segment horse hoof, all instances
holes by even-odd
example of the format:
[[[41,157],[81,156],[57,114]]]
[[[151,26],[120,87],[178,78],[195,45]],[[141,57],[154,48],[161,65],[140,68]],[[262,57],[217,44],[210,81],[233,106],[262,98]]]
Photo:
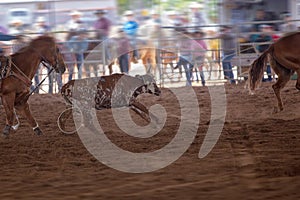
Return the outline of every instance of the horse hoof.
[[[280,108],[275,106],[273,109],[273,114],[275,114],[280,112],[284,109],[282,108]]]
[[[38,127],[34,129],[35,134],[38,135],[42,135],[43,134],[40,128]]]
[[[2,134],[3,132],[2,136],[5,138],[7,138],[9,135],[11,128],[11,126],[7,125],[4,127]]]

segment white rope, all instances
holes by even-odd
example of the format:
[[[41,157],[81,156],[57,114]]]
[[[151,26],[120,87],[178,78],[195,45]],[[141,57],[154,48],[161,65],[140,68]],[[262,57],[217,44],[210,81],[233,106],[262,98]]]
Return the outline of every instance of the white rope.
[[[61,127],[60,120],[61,118],[64,113],[70,110],[72,110],[75,108],[72,107],[70,108],[69,108],[65,110],[61,113],[57,119],[57,124],[61,132],[63,132],[65,134],[73,134],[77,132],[78,132],[78,131],[83,125],[83,117],[82,117],[83,115],[80,109],[76,109],[78,111],[79,111],[81,118],[81,122],[82,122],[80,126],[76,129],[72,131],[67,131],[62,129],[64,128]]]

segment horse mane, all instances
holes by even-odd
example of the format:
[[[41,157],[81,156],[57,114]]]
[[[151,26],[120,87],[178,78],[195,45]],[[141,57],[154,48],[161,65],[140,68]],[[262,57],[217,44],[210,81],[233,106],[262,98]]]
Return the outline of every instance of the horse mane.
[[[28,43],[28,44],[21,48],[16,52],[13,54],[11,55],[17,55],[26,51],[30,48],[33,47],[37,46],[35,45],[41,46],[41,42],[46,42],[47,44],[51,44],[51,43],[55,44],[55,41],[53,37],[45,35],[41,35],[43,36],[37,36],[39,37],[35,38]]]
[[[55,41],[53,37],[46,35],[41,35],[43,36],[39,36],[31,41],[29,44],[29,46],[35,46],[36,42],[37,43],[40,45],[41,42],[54,43],[55,43]]]
[[[11,55],[17,55],[21,53],[22,53],[28,49],[28,45],[25,46],[21,48],[16,52]]]

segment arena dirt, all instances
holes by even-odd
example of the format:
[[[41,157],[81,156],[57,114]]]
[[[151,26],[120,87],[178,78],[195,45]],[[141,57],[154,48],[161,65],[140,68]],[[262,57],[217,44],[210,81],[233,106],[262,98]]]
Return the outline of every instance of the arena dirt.
[[[93,157],[84,146],[77,134],[65,135],[60,132],[56,122],[58,116],[66,108],[62,96],[49,94],[33,95],[29,100],[32,111],[44,133],[43,137],[34,135],[24,118],[20,118],[22,124],[17,132],[12,133],[9,139],[0,138],[0,199],[149,199],[256,199],[296,199],[300,199],[300,93],[294,88],[295,82],[291,81],[282,93],[285,110],[278,114],[272,114],[273,107],[276,102],[270,83],[264,83],[261,88],[257,90],[255,95],[250,96],[242,84],[234,86],[226,85],[227,103],[227,110],[225,124],[219,140],[211,152],[203,159],[198,159],[198,153],[209,125],[211,106],[208,88],[204,87],[194,87],[198,100],[201,113],[198,132],[194,141],[188,150],[176,161],[170,165],[160,170],[148,173],[136,174],[121,172],[106,166]],[[135,138],[125,134],[118,128],[112,119],[110,110],[97,111],[97,115],[105,133],[110,140],[123,149],[134,152],[145,152],[157,150],[167,144],[175,135],[179,125],[180,111],[176,97],[167,89],[162,89],[162,97],[142,96],[138,98],[147,106],[157,103],[163,105],[168,114],[166,124],[160,133],[148,139]],[[0,125],[4,128],[5,118],[3,107],[0,107]],[[136,123],[143,125],[144,121],[132,111],[132,117]]]

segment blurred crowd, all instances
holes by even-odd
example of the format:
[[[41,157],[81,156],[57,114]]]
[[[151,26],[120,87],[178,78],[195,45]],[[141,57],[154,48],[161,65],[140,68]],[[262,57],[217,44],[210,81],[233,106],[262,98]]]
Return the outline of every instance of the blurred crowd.
[[[98,10],[93,13],[97,18],[92,25],[87,24],[82,20],[83,14],[77,10],[69,12],[69,19],[64,25],[60,33],[54,35],[64,54],[68,67],[68,74],[67,81],[76,78],[90,77],[92,73],[89,65],[84,63],[86,51],[92,50],[91,47],[95,40],[101,42],[104,50],[103,55],[99,57],[106,66],[115,61],[116,57],[121,73],[129,73],[131,63],[137,63],[142,56],[139,50],[140,45],[148,46],[165,51],[173,52],[175,55],[173,60],[168,61],[171,67],[175,61],[175,64],[172,70],[179,69],[180,73],[184,69],[186,81],[186,85],[192,85],[193,77],[193,72],[199,73],[202,85],[205,86],[206,81],[212,75],[210,70],[208,78],[204,76],[203,69],[212,70],[208,66],[214,65],[223,70],[222,77],[232,84],[236,84],[236,78],[233,73],[231,59],[238,54],[237,42],[259,43],[254,48],[254,52],[263,52],[273,42],[277,40],[284,34],[290,32],[297,31],[298,28],[288,12],[282,16],[282,23],[272,23],[272,17],[262,9],[257,10],[252,22],[250,29],[241,31],[239,27],[230,24],[226,25],[206,26],[210,23],[202,11],[204,5],[197,3],[190,3],[188,13],[180,13],[174,10],[162,12],[155,10],[149,11],[149,16],[142,18],[137,16],[135,12],[131,10],[125,11],[120,17],[120,21],[116,22],[111,20],[107,15],[107,10]],[[8,30],[0,28],[0,41],[12,41],[12,49],[7,54],[16,52],[21,47],[25,44],[24,37],[15,37],[21,35],[25,35],[31,37],[35,37],[46,34],[53,34],[53,30],[57,31],[57,27],[50,27],[44,17],[41,16],[36,18],[35,23],[30,27],[23,26],[22,21],[18,20],[11,21]],[[55,78],[60,90],[63,83],[61,76],[57,75],[52,75],[49,79],[49,93],[53,92],[52,84]],[[155,60],[168,60],[161,57],[162,53],[157,51]],[[35,77],[35,84],[38,84],[41,78],[38,70]],[[99,76],[97,67],[93,66],[95,76]],[[5,55],[5,44],[2,44],[1,52]],[[270,74],[270,67],[267,70],[268,77],[267,81],[271,80]],[[162,38],[170,41],[169,44],[163,43]],[[76,68],[77,74],[73,73]],[[167,46],[173,46],[168,49]]]

